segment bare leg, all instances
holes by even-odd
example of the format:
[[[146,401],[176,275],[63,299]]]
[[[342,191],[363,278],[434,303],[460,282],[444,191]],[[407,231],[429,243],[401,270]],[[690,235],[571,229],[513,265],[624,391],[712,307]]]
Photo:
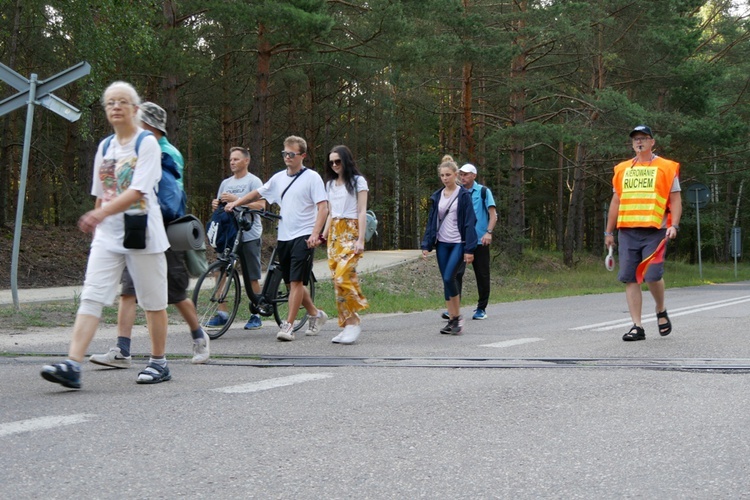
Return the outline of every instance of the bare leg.
[[[152,346],[151,351],[151,356],[164,356],[166,347],[168,317],[166,309],[158,311],[146,311],[146,317]]]
[[[449,313],[452,318],[458,317],[460,314],[460,294],[455,296],[446,301],[446,307]]]
[[[197,330],[200,326],[198,319],[196,310],[194,305],[191,299],[187,298],[182,301],[175,304],[175,306],[179,311],[184,319],[187,323],[191,331],[191,332]]]
[[[626,297],[631,318],[634,324],[639,327],[642,327],[642,296],[641,285],[637,283],[626,283]]]
[[[655,312],[658,313],[666,310],[665,303],[665,284],[663,279],[660,279],[659,281],[647,283],[650,292],[654,300],[656,305]],[[659,318],[657,321],[660,326],[666,324],[668,320],[665,318]]]
[[[121,295],[118,310],[118,336],[120,337],[131,338],[132,333],[132,329],[134,325],[137,311],[136,298],[134,295]]]
[[[98,317],[86,314],[78,314],[74,324],[71,341],[69,348],[68,357],[72,360],[82,363],[85,357],[88,347],[96,332],[100,320]]]
[[[300,306],[304,306],[310,316],[317,316],[318,311],[313,302],[306,287],[305,288],[302,281],[290,281],[289,308],[289,316],[287,320],[290,324],[293,324]]]

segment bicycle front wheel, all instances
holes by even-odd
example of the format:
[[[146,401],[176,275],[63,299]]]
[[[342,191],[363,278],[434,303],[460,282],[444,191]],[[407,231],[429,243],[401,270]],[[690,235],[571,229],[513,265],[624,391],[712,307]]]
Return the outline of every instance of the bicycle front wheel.
[[[208,269],[198,280],[194,290],[192,299],[195,306],[200,325],[206,332],[211,339],[217,339],[231,327],[238,311],[241,299],[241,289],[239,277],[235,268],[229,271],[227,262],[217,261],[211,265]],[[227,316],[218,313],[223,310]]]
[[[288,302],[289,296],[289,286],[282,281],[281,276],[281,271],[277,269],[272,278],[274,281],[273,285],[269,289],[268,294],[272,299],[274,315],[277,324],[280,325],[283,321],[287,321],[289,316],[289,306]],[[293,328],[295,332],[302,328],[306,323],[308,319],[308,315],[306,310],[301,304],[294,317]],[[313,273],[311,272],[308,284],[305,286],[313,302],[315,295],[315,278]]]

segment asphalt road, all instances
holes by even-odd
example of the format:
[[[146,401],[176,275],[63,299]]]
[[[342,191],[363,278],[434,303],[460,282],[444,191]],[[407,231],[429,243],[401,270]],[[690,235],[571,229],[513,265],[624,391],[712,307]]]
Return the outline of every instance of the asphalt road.
[[[190,366],[188,333],[170,330],[169,349],[174,380],[153,387],[134,384],[138,369],[108,370],[85,365],[82,391],[69,391],[41,379],[38,368],[66,350],[68,331],[62,330],[0,334],[0,349],[12,353],[0,358],[0,487],[4,498],[159,498],[185,496],[197,498],[737,498],[749,497],[750,346],[747,337],[750,314],[750,282],[668,290],[666,299],[675,330],[669,337],[659,338],[653,313],[646,316],[646,341],[625,344],[619,339],[629,326],[623,293],[491,305],[487,321],[468,321],[464,337],[442,337],[438,311],[396,315],[366,315],[360,342],[349,347],[329,343],[338,330],[332,320],[318,337],[303,337],[291,343],[276,342],[273,324],[251,333],[235,328],[213,343],[211,364]],[[105,352],[116,335],[110,327],[99,332],[91,352]],[[149,342],[142,328],[134,337],[134,352],[145,354]],[[654,309],[647,296],[643,307]]]

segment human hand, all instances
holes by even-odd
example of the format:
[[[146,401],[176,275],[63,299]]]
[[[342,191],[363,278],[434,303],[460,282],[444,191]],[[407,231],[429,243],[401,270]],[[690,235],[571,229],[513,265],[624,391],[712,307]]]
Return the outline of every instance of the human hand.
[[[78,226],[81,231],[85,233],[93,233],[96,227],[105,217],[99,208],[88,212],[81,216],[78,222]]]
[[[220,200],[227,203],[236,201],[238,198],[237,196],[227,192],[225,192],[220,195]]]
[[[674,226],[671,226],[667,228],[666,235],[669,239],[674,239],[677,237],[678,231]]]
[[[491,244],[492,240],[492,236],[490,233],[486,233],[482,236],[481,240],[481,244],[484,246],[488,246]]]
[[[224,210],[227,212],[231,212],[236,205],[236,202],[231,202],[226,204]]]
[[[355,254],[359,254],[364,252],[365,248],[365,244],[364,241],[357,240],[355,243],[354,248]]]
[[[614,247],[616,246],[614,236],[612,235],[606,235],[604,240],[605,248]]]
[[[427,259],[426,258],[429,253],[427,250],[422,250],[422,255],[423,259]]]
[[[464,261],[466,264],[470,264],[472,263],[474,259],[474,255],[472,254],[464,254]]]
[[[212,210],[216,210],[217,206],[218,207],[220,200],[218,199],[213,199],[211,203],[212,209]]]

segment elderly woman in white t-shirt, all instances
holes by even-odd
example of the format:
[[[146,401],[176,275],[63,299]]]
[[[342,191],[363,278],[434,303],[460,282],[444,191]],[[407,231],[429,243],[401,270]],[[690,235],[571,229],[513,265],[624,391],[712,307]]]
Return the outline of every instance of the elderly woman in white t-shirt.
[[[117,294],[121,275],[126,264],[133,280],[139,304],[145,311],[152,344],[151,358],[147,366],[137,377],[137,383],[150,384],[171,380],[165,357],[167,326],[167,267],[164,253],[169,246],[155,189],[161,177],[161,150],[155,137],[141,128],[137,116],[140,99],[134,88],[126,82],[114,82],[103,93],[102,103],[115,135],[100,142],[95,158],[91,193],[96,197],[95,208],[82,216],[78,224],[82,231],[94,234],[68,355],[64,362],[43,367],[41,374],[44,379],[71,388],[81,388],[80,368],[99,323],[103,306],[112,304]]]
[[[323,234],[327,240],[328,262],[332,275],[338,311],[338,323],[344,330],[332,339],[332,343],[349,344],[355,343],[361,332],[359,311],[369,307],[368,302],[362,292],[356,272],[356,265],[364,253],[368,186],[366,179],[359,172],[352,154],[348,147],[340,145],[333,148],[329,154],[325,175],[329,204],[329,214]]]

